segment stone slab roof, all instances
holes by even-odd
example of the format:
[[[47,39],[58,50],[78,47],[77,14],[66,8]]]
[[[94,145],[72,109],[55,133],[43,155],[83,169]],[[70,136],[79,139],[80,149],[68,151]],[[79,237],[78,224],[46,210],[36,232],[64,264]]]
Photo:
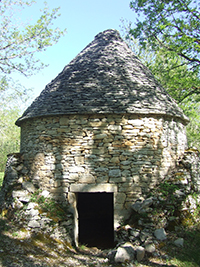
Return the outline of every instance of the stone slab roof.
[[[55,79],[51,81],[17,121],[16,124],[20,125],[23,120],[30,119],[35,117],[70,114],[117,113],[152,114],[160,114],[174,116],[187,120],[181,109],[177,105],[174,101],[155,79],[151,72],[145,67],[128,46],[116,30],[106,30],[96,36],[94,40],[79,53],[63,70]]]

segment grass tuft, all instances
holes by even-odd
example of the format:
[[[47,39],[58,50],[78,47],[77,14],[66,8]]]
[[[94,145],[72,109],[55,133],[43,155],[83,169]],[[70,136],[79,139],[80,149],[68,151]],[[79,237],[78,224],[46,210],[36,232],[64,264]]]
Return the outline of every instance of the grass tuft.
[[[0,190],[3,182],[4,175],[4,172],[0,172]]]

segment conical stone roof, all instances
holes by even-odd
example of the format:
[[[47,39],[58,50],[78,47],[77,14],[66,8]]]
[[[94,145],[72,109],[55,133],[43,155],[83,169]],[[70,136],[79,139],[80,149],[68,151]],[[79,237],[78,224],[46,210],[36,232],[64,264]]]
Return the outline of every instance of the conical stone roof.
[[[152,114],[160,114],[174,116],[187,120],[182,111],[175,102],[160,85],[155,79],[151,72],[145,67],[123,40],[117,30],[106,30],[96,36],[94,40],[73,59],[54,80],[52,80],[24,113],[15,124],[20,125],[23,120],[44,116],[71,114],[117,113]]]

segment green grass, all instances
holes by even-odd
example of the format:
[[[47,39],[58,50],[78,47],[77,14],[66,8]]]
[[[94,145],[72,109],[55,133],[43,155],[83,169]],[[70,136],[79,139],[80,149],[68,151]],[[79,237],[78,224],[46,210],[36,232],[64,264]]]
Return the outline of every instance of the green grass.
[[[164,247],[162,250],[166,252],[166,254],[170,256],[170,259],[168,260],[168,264],[172,264],[169,266],[184,267],[199,267],[200,265],[200,256],[199,252],[200,242],[200,229],[186,230],[185,228],[185,231],[183,231],[182,235],[184,239],[184,246],[182,247],[177,247],[173,245]]]
[[[3,181],[4,176],[4,172],[0,172],[0,188],[1,188]]]

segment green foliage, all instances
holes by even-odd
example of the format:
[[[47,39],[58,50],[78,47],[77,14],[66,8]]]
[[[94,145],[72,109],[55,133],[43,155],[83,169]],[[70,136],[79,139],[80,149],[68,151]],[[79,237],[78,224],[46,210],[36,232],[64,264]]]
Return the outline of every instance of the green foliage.
[[[10,153],[19,151],[20,136],[20,132],[19,128],[15,125],[16,118],[19,117],[19,113],[20,114],[18,109],[3,109],[3,111],[0,107],[0,131],[1,135],[0,142],[0,172],[3,172],[5,169],[5,167],[7,159],[7,155]]]
[[[0,172],[0,190],[3,182],[4,175],[4,172]]]
[[[67,212],[64,207],[63,207],[57,203],[57,202],[50,198],[47,198],[41,195],[41,190],[39,189],[34,193],[33,193],[31,198],[30,200],[31,202],[35,202],[39,204],[39,208],[41,213],[46,212],[49,217],[53,219],[54,222],[56,222],[63,219],[64,221],[66,218],[66,214]]]
[[[134,0],[136,1],[131,1],[130,6],[134,11],[140,15],[143,13],[144,19],[138,20],[135,28],[131,29],[130,32],[134,37],[139,39],[141,45],[144,49],[147,44],[151,43],[151,48],[155,51],[161,47],[169,51],[174,55],[179,56],[188,62],[193,68],[193,70],[198,69],[199,71],[200,59],[199,55],[200,49],[200,4],[194,0],[166,0],[162,1],[156,0]]]
[[[33,75],[45,66],[37,56],[39,52],[43,52],[50,46],[58,42],[61,36],[64,35],[66,30],[62,30],[53,26],[53,22],[59,17],[59,8],[49,10],[46,3],[44,3],[44,8],[40,12],[38,19],[31,24],[28,22],[21,21],[20,17],[21,13],[32,7],[36,1],[33,0],[1,0],[0,3],[0,80],[0,132],[1,136],[0,143],[0,172],[4,171],[7,158],[7,154],[19,151],[20,135],[19,128],[15,127],[15,122],[19,117],[27,102],[31,97],[31,91],[26,89],[11,78],[12,73],[17,72],[27,76]]]
[[[200,107],[199,103],[200,97],[200,38],[200,3],[194,0],[171,0],[167,1],[149,0],[136,0],[130,2],[130,7],[140,16],[135,26],[130,23],[124,27],[126,40],[132,46],[134,51],[140,58],[146,66],[150,69],[157,79],[168,92],[173,97],[189,118],[190,122],[187,127],[188,145],[200,149]]]
[[[175,248],[170,251],[170,255],[172,259],[168,263],[174,265],[172,266],[185,267],[198,267],[200,263],[200,256],[199,252],[200,240],[200,231],[197,227],[197,229],[185,231],[184,236],[184,247],[182,248],[175,249],[177,248]]]
[[[183,110],[185,114],[189,117],[190,121],[186,128],[187,132],[188,143],[190,147],[196,147],[199,151],[200,149],[200,104],[199,99],[200,97],[198,95],[194,95],[190,97],[189,97],[183,101],[180,105],[180,106]]]
[[[159,185],[159,191],[161,192],[162,196],[168,196],[172,195],[175,191],[179,189],[180,188],[176,185],[172,183],[170,183],[166,181],[162,183]]]
[[[191,95],[200,93],[199,79],[200,69],[200,4],[193,0],[169,0],[165,1],[151,0],[136,0],[131,2],[130,6],[136,13],[145,15],[144,17],[137,21],[136,26],[129,25],[129,37],[132,36],[140,41],[139,42],[141,49],[147,49],[155,53],[154,61],[151,62],[153,72],[173,97],[180,103],[186,98]]]
[[[37,71],[44,67],[44,64],[35,56],[38,52],[42,52],[48,47],[58,42],[59,38],[65,33],[65,30],[61,30],[52,26],[54,21],[59,15],[59,8],[56,8],[49,11],[46,2],[41,14],[35,23],[31,24],[25,23],[20,20],[20,12],[24,9],[30,8],[36,2],[32,0],[27,1],[23,0],[2,0],[0,3],[0,15],[1,19],[0,26],[1,29],[0,34],[0,68],[1,72],[5,74],[9,74],[15,71],[19,72],[27,76],[32,75],[36,71]]]

